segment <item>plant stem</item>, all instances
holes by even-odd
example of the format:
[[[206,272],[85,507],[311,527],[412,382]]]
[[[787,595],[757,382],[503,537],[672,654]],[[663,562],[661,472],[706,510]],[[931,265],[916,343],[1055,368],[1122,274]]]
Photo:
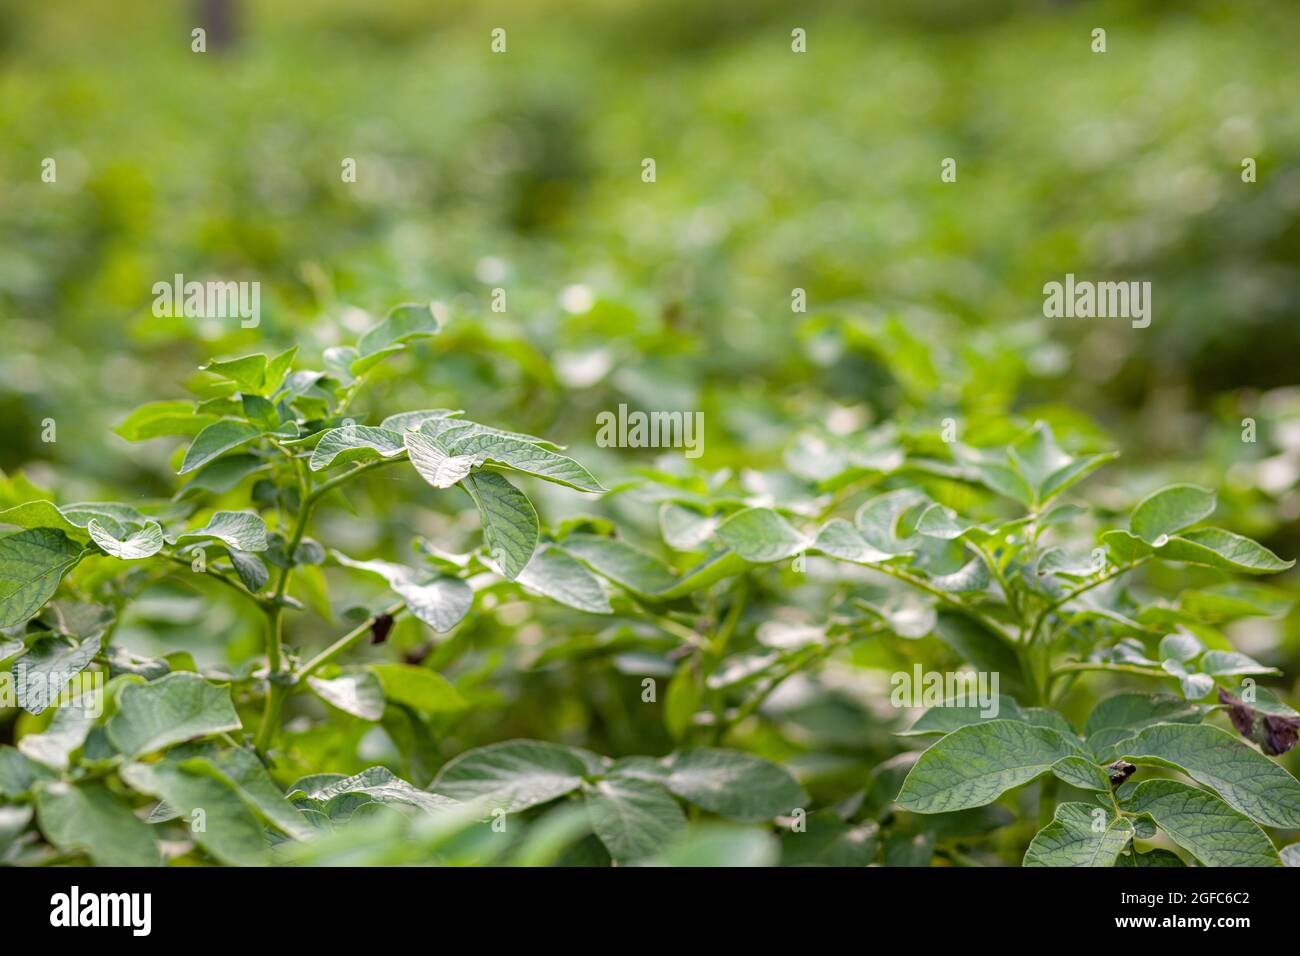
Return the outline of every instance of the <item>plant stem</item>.
[[[1144,667],[1139,665],[1105,662],[1078,662],[1063,664],[1051,670],[1050,679],[1053,681],[1062,676],[1072,673],[1090,671],[1104,671],[1126,673],[1144,676],[1163,678],[1169,678],[1173,676],[1159,668]]]
[[[1039,830],[1053,821],[1059,782],[1055,776],[1049,774],[1043,781],[1040,787],[1038,823]]]
[[[1045,607],[1036,617],[1028,638],[1027,643],[1033,643],[1036,639],[1046,618],[1058,608],[1086,592],[1120,576],[1151,559],[1151,555],[1146,555],[1126,565],[1120,566],[1094,580],[1083,585],[1069,592]]]
[[[294,674],[294,684],[299,682],[362,640],[370,631],[376,619],[384,615],[396,618],[402,615],[406,608],[405,602],[397,602],[378,614],[371,617],[343,636],[296,670]]]
[[[262,720],[255,738],[255,745],[259,751],[265,752],[278,732],[283,701],[288,690],[281,675],[283,663],[282,641],[284,600],[294,565],[294,555],[304,536],[314,508],[325,494],[366,472],[401,459],[397,458],[381,459],[360,465],[329,480],[308,491],[308,478],[303,471],[301,459],[294,457],[293,462],[298,479],[300,494],[299,506],[286,554],[287,565],[281,569],[272,598],[263,604],[268,618],[267,654],[268,666],[268,686]],[[317,666],[325,661],[318,658]]]

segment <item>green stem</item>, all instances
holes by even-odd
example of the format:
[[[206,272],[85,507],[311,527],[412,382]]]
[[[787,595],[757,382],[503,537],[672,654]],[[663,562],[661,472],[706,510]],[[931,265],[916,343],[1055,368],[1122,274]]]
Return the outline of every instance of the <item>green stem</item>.
[[[1043,781],[1040,787],[1038,822],[1039,830],[1048,825],[1054,818],[1059,781],[1055,776],[1049,774]]]
[[[1067,593],[1060,598],[1043,608],[1036,617],[1028,638],[1028,643],[1033,643],[1036,639],[1044,622],[1050,614],[1063,605],[1083,594],[1139,566],[1151,558],[1148,554],[1126,565],[1120,566],[1105,574]]]
[[[1133,674],[1143,676],[1162,678],[1172,678],[1170,674],[1161,669],[1128,664],[1104,662],[1080,662],[1063,664],[1051,670],[1049,679],[1054,682],[1059,677],[1078,672],[1095,671],[1103,671]]]
[[[397,602],[378,614],[371,617],[340,638],[297,669],[294,675],[294,683],[298,683],[335,658],[361,641],[370,631],[375,621],[384,614],[397,619],[405,610],[405,602]]]
[[[260,606],[264,605],[264,600],[256,594],[248,590],[242,585],[221,572],[205,568],[204,572],[198,572],[221,583],[234,590],[242,596]],[[186,560],[182,557],[174,555],[165,555],[166,559],[188,569],[193,572],[192,562]]]
[[[287,592],[294,564],[294,555],[304,536],[314,508],[324,495],[364,473],[401,459],[381,459],[360,465],[307,491],[308,479],[303,471],[301,459],[293,458],[300,491],[300,502],[287,550],[287,566],[281,568],[272,598],[264,604],[268,620],[267,654],[268,666],[268,687],[262,720],[255,738],[256,748],[264,753],[278,732],[283,701],[288,691],[281,675],[283,664],[282,642],[284,598]]]

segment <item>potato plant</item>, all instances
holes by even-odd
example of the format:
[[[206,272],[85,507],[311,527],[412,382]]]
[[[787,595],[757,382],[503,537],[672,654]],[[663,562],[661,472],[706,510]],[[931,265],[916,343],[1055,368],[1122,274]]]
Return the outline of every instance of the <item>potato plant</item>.
[[[1087,502],[1085,480],[1116,457],[1111,449],[1065,449],[1046,423],[1010,421],[972,444],[888,424],[802,448],[784,475],[647,469],[608,487],[553,441],[473,420],[455,408],[389,410],[372,426],[355,410],[378,368],[439,332],[430,308],[401,305],[351,345],[326,348],[317,368],[299,368],[297,349],[209,362],[194,401],[156,401],[133,412],[117,429],[129,441],[185,438],[174,459],[181,485],[169,499],[59,504],[14,478],[6,494],[34,493],[0,513],[17,530],[0,538],[0,660],[22,719],[14,744],[0,747],[0,859],[12,863],[419,863],[968,865],[988,861],[988,846],[1009,843],[1026,866],[1276,865],[1296,860],[1283,835],[1300,827],[1300,783],[1276,761],[1296,744],[1300,715],[1255,681],[1278,673],[1232,647],[1225,623],[1286,613],[1286,593],[1246,580],[1293,566],[1257,542],[1213,524],[1215,492],[1183,483],[1144,496],[1125,518]],[[753,753],[773,713],[816,690],[838,662],[879,670],[943,667],[997,678],[993,701],[925,697],[923,713],[903,729],[882,688],[872,701],[894,756],[846,770],[847,787],[810,786],[810,771]],[[654,723],[645,751],[602,752],[570,742],[510,738],[473,718],[529,677],[581,680],[586,661],[614,656],[633,680],[600,706],[609,728]],[[446,515],[476,514],[482,535],[469,550],[418,535],[409,555],[356,556],[315,527],[347,528],[356,490],[406,468]],[[155,656],[132,650],[129,620],[163,586],[185,586],[231,620],[229,664],[199,662],[183,648]],[[534,482],[611,506],[546,527],[525,490]],[[347,626],[322,634],[338,574],[370,579],[383,593],[343,615]],[[1075,724],[1064,713],[1081,681],[1101,674],[1130,682]],[[506,617],[497,645],[475,646],[480,621]],[[379,729],[396,756],[356,769],[373,747]],[[507,651],[532,654],[514,676],[501,663]],[[565,701],[538,695],[536,706],[562,713]],[[649,512],[659,543],[638,542]]]

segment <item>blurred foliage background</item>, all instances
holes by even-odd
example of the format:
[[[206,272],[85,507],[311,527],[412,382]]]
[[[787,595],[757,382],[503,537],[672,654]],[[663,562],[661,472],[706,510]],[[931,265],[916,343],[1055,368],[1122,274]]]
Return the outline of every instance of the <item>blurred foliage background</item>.
[[[880,421],[935,434],[949,415],[971,430],[1045,417],[1073,447],[1117,445],[1124,457],[1093,480],[1091,497],[1118,514],[1160,483],[1183,479],[1221,488],[1219,521],[1289,557],[1300,555],[1300,111],[1300,15],[1288,2],[1096,3],[958,0],[645,2],[246,0],[187,3],[0,2],[0,460],[17,504],[16,474],[66,500],[167,498],[172,492],[174,441],[131,446],[109,432],[139,402],[180,396],[206,358],[301,345],[308,363],[403,301],[438,300],[447,318],[441,336],[381,370],[355,410],[375,421],[394,410],[443,406],[565,443],[606,482],[647,466],[734,483],[756,499],[779,497],[811,441],[839,440]],[[638,701],[642,674],[672,675],[673,645],[632,618],[593,620],[557,607],[533,611],[503,601],[430,652],[477,707],[436,730],[435,755],[514,735],[569,741],[608,753],[664,753],[674,742]],[[899,747],[881,673],[845,665],[795,680],[731,741],[792,763],[819,796],[836,799]],[[380,475],[314,535],[355,555],[406,554],[413,532],[453,550],[476,533],[476,518],[434,501],[420,481]],[[161,589],[135,609],[123,637],[139,652],[180,647],[232,668],[260,650],[257,623],[192,592]],[[618,407],[704,410],[708,424],[704,457],[594,447],[596,413]],[[1042,285],[1065,275],[1152,281],[1154,322],[1043,318]],[[261,282],[262,325],[153,316],[151,285],[176,275]],[[301,723],[299,746],[344,768],[421,751],[334,714],[330,724]],[[532,488],[550,525],[594,509],[656,546],[656,504],[629,494],[601,501]],[[1300,673],[1300,629],[1289,620],[1237,622],[1230,633],[1240,648],[1287,673],[1286,692]],[[368,594],[332,569],[292,639],[320,645]],[[825,612],[815,574],[780,597],[784,614]],[[410,652],[429,639],[408,621],[393,641]],[[751,629],[774,613],[772,597],[750,603]],[[191,53],[190,30],[207,23],[208,53]],[[942,158],[958,159],[957,183],[939,182]],[[490,30],[507,30],[507,53],[490,53]],[[806,29],[808,53],[791,53],[790,31]],[[1107,53],[1090,52],[1093,28],[1107,29]],[[1242,158],[1257,160],[1258,182],[1242,183]],[[43,158],[57,160],[57,183],[40,181]],[[808,312],[791,311],[792,289],[807,290]],[[357,182],[340,181],[346,157],[357,160]],[[490,310],[493,288],[506,290],[506,312]],[[1257,442],[1242,442],[1243,418],[1256,420]],[[645,157],[656,160],[656,183],[640,179]],[[57,442],[41,441],[44,419],[56,420]],[[886,654],[850,663],[897,666]],[[403,767],[421,785],[432,767]]]

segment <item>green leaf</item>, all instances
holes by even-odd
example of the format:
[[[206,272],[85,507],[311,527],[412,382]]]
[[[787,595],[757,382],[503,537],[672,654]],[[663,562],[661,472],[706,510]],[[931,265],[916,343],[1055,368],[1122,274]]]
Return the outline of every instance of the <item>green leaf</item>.
[[[1109,776],[1096,764],[1084,757],[1071,756],[1063,758],[1052,765],[1052,773],[1059,779],[1076,788],[1103,793],[1109,793],[1111,789]]]
[[[538,543],[539,527],[537,514],[528,498],[501,475],[491,472],[478,472],[464,479],[463,485],[470,493],[479,511],[486,544],[490,554],[507,579],[514,580],[529,562]]]
[[[1277,827],[1300,827],[1300,783],[1279,765],[1224,731],[1211,725],[1157,724],[1146,728],[1124,744],[1124,759],[1134,763],[1171,767],[1216,790],[1227,803],[1260,824]]]
[[[385,418],[380,424],[381,428],[401,433],[410,430],[418,429],[427,421],[446,418],[454,418],[464,413],[460,410],[442,409],[431,409],[399,413]]]
[[[437,813],[458,806],[457,802],[439,794],[421,791],[408,782],[396,776],[384,766],[374,766],[350,777],[342,778],[338,775],[327,774],[317,775],[315,784],[309,781],[299,781],[294,787],[306,785],[312,789],[304,791],[309,798],[323,804],[346,795],[362,796],[381,804],[411,807],[429,813]]]
[[[1116,529],[1102,533],[1101,539],[1107,550],[1111,561],[1118,566],[1126,565],[1152,553],[1152,548],[1138,537],[1126,531]]]
[[[321,437],[314,450],[309,464],[312,471],[318,471],[335,465],[353,461],[362,462],[393,458],[401,454],[406,450],[400,433],[381,428],[357,425],[346,425],[328,431]]]
[[[170,543],[176,544],[189,539],[211,538],[220,540],[231,548],[244,552],[265,552],[269,546],[266,524],[260,515],[248,512],[220,511],[214,514],[203,528],[184,532],[171,538]]]
[[[229,559],[240,580],[249,591],[256,592],[266,585],[269,578],[269,570],[261,558],[254,554],[231,548],[228,552]]]
[[[703,692],[697,663],[689,658],[682,661],[670,682],[666,691],[664,705],[664,723],[671,737],[676,741],[684,738],[701,703]]]
[[[587,534],[574,534],[563,540],[564,549],[600,575],[639,596],[653,598],[673,588],[677,582],[669,569],[652,556],[622,541],[609,537]]]
[[[107,737],[119,751],[129,757],[138,757],[191,738],[238,730],[242,725],[231,703],[229,686],[212,683],[194,673],[176,672],[148,684],[132,684],[123,688],[118,701],[118,711],[106,724]]]
[[[653,854],[681,837],[686,829],[686,818],[681,808],[660,784],[642,779],[612,775],[595,783],[584,798],[593,830],[617,863],[640,860]]]
[[[719,524],[719,518],[714,515],[705,515],[693,509],[671,502],[665,502],[661,507],[659,513],[659,521],[661,533],[665,542],[672,548],[679,551],[693,551],[699,549],[715,532]]]
[[[13,798],[19,797],[31,791],[38,782],[51,779],[56,775],[52,769],[27,757],[13,747],[0,745],[0,797]]]
[[[388,700],[430,713],[454,712],[465,708],[467,703],[457,690],[441,675],[428,668],[402,663],[381,663],[369,665],[369,669],[378,679]]]
[[[491,808],[514,812],[551,801],[571,792],[581,785],[584,777],[599,774],[603,768],[599,758],[586,751],[540,741],[512,740],[472,750],[455,757],[442,768],[430,788],[434,792],[462,801],[481,800]]]
[[[1245,675],[1257,674],[1262,675],[1280,675],[1281,671],[1275,668],[1268,667],[1240,652],[1211,650],[1204,653],[1199,664],[1201,670],[1204,674],[1216,676]]]
[[[962,727],[992,719],[1025,720],[1021,707],[1016,700],[1006,695],[999,695],[997,711],[986,718],[978,704],[968,704],[954,699],[929,708],[917,718],[909,729],[895,733],[899,736],[945,735]]]
[[[279,353],[269,360],[264,376],[260,394],[270,396],[279,391],[288,375],[298,351],[299,346],[295,345]]]
[[[1157,555],[1166,560],[1203,565],[1237,572],[1254,574],[1273,573],[1289,569],[1295,564],[1294,560],[1286,561],[1253,540],[1219,528],[1206,528],[1171,537],[1156,550]]]
[[[1134,834],[1133,825],[1129,820],[1110,811],[1083,803],[1064,803],[1057,806],[1053,821],[1037,833],[1029,845],[1023,861],[1023,866],[1078,867],[1113,867]],[[1105,819],[1105,826],[1098,832],[1094,820]]]
[[[227,452],[259,437],[262,433],[258,428],[243,422],[222,420],[207,426],[199,432],[187,450],[178,474],[185,474],[197,469]]]
[[[915,534],[900,536],[898,532],[902,518],[909,512],[921,505],[927,505],[928,500],[924,494],[914,489],[900,489],[873,498],[861,505],[855,515],[854,523],[867,545],[876,550],[891,555],[912,554],[922,543],[925,537]]]
[[[1161,537],[1171,535],[1208,517],[1215,509],[1216,497],[1213,491],[1189,484],[1178,484],[1163,488],[1144,498],[1135,508],[1130,519],[1130,530],[1147,543],[1154,545]]]
[[[416,339],[427,338],[437,334],[439,330],[437,319],[428,305],[403,304],[391,309],[386,318],[361,336],[357,344],[358,353],[364,359],[394,351],[394,347]],[[353,374],[360,374],[370,365],[359,362],[352,367]]]
[[[161,550],[164,540],[161,526],[156,521],[149,521],[141,528],[121,538],[116,537],[93,518],[88,524],[87,529],[93,541],[104,551],[111,556],[124,560],[137,560],[150,557]]]
[[[50,528],[34,528],[0,538],[0,627],[9,627],[26,622],[53,596],[62,578],[80,559],[84,550],[61,531]]]
[[[479,431],[461,436],[456,428],[444,433],[442,440],[451,456],[472,456],[476,459],[508,466],[521,472],[582,491],[600,493],[606,490],[582,465],[572,459],[528,442],[502,434]],[[472,429],[478,427],[466,424],[463,428]]]
[[[195,841],[220,862],[236,866],[255,866],[266,862],[266,843],[261,825],[237,792],[217,777],[166,762],[147,764],[130,762],[122,766],[119,772],[124,782],[135,790],[161,799],[182,818]]]
[[[1168,850],[1156,848],[1145,852],[1133,850],[1127,855],[1121,857],[1116,866],[1143,868],[1182,868],[1187,866],[1178,855]]]
[[[991,802],[1006,791],[1025,784],[1050,771],[1053,764],[1065,757],[1082,754],[1080,747],[1055,730],[1012,720],[991,720],[962,727],[942,738],[922,754],[907,776],[896,802],[905,809],[921,813],[936,813],[982,806]]]
[[[692,826],[682,840],[664,849],[652,859],[644,862],[648,865],[688,868],[749,867],[763,867],[776,865],[779,857],[779,843],[769,832],[753,827],[742,827],[715,823]]]
[[[1000,688],[1013,695],[1022,693],[1024,686],[1020,661],[1008,643],[981,623],[972,620],[964,615],[950,612],[941,612],[938,616],[937,624],[934,635],[977,671],[1001,674]]]
[[[288,800],[257,757],[251,751],[241,748],[219,748],[212,742],[180,745],[169,752],[165,760],[195,772],[200,772],[220,779],[237,791],[256,813],[286,834],[300,840],[312,838],[316,831]]]
[[[762,563],[784,560],[807,548],[811,542],[773,509],[766,508],[748,508],[734,514],[722,522],[717,531],[717,538],[747,561]]]
[[[595,614],[612,614],[612,608],[599,580],[581,563],[557,546],[544,544],[534,554],[532,558],[517,578],[517,582],[528,589],[573,608]]]
[[[789,814],[806,800],[806,794],[792,776],[782,767],[770,761],[737,751],[704,748],[671,755],[660,762],[665,773],[660,782],[676,795],[710,812],[740,820],[766,820]]]
[[[50,843],[67,852],[85,852],[97,866],[158,866],[160,858],[149,827],[140,820],[102,784],[97,782],[72,785],[57,781],[41,785],[36,794],[36,813],[39,827]]]
[[[32,807],[23,805],[5,806],[0,804],[0,859],[3,859],[8,849],[15,839],[26,829],[32,818],[34,812]]]
[[[188,401],[159,401],[142,405],[129,414],[127,418],[114,429],[115,433],[127,441],[136,442],[167,436],[181,436],[192,437],[204,428],[218,421],[218,417],[196,413],[194,403]]]
[[[1177,844],[1187,850],[1206,866],[1280,866],[1281,862],[1277,851],[1263,830],[1213,794],[1173,780],[1153,780],[1140,783],[1124,802],[1124,808],[1134,813],[1149,815]]]
[[[406,431],[401,436],[409,458],[417,473],[431,486],[441,489],[451,487],[466,477],[476,462],[474,455],[450,455],[433,439],[418,431]]]
[[[440,633],[451,630],[465,617],[473,603],[473,589],[462,580],[449,576],[440,576],[429,582],[422,582],[418,572],[403,565],[382,561],[355,561],[338,552],[333,552],[335,559],[345,566],[378,574],[384,577],[393,591],[406,602],[408,608],[414,616]]]
[[[257,395],[243,394],[240,399],[244,415],[249,422],[265,432],[274,431],[281,423],[281,417],[275,405],[268,400]]]
[[[61,637],[43,637],[33,643],[26,654],[16,660],[12,667],[17,704],[36,716],[55,703],[61,692],[72,678],[88,667],[100,649],[101,641],[99,633],[77,642]]]
[[[1280,589],[1252,583],[1232,581],[1201,589],[1184,591],[1179,599],[1179,609],[1202,620],[1219,623],[1250,617],[1278,618],[1286,615],[1294,604],[1294,599],[1286,592]]]
[[[231,490],[247,477],[257,472],[270,467],[268,462],[254,454],[236,454],[216,459],[197,470],[176,496],[182,498],[193,496],[204,491],[219,494]]]
[[[312,690],[326,702],[344,712],[368,721],[378,721],[382,719],[385,707],[385,697],[383,687],[374,672],[362,671],[343,674],[333,679],[308,677],[307,681]]]
[[[788,829],[781,832],[782,854],[782,866],[815,865],[846,867],[862,867],[870,865],[874,859],[879,845],[880,825],[874,821],[847,826],[831,808],[807,814],[805,830]]]
[[[814,549],[837,559],[854,563],[868,565],[888,560],[897,556],[878,549],[867,543],[861,532],[851,523],[843,519],[830,519],[819,531],[812,545]]]
[[[1009,455],[1017,470],[1032,493],[1033,501],[1041,506],[1102,465],[1115,458],[1115,454],[1095,455],[1075,458],[1059,448],[1049,426],[1039,421],[1032,430],[1009,448]]]
[[[1190,703],[1183,699],[1170,695],[1154,695],[1134,693],[1120,693],[1107,698],[1096,705],[1085,722],[1084,731],[1088,746],[1099,760],[1109,755],[1100,748],[1111,746],[1116,740],[1116,733],[1123,737],[1132,736],[1145,727],[1159,723],[1200,723],[1210,708]]]
[[[213,360],[202,366],[200,370],[211,372],[235,383],[240,391],[260,392],[264,384],[268,365],[266,354],[258,353],[227,360]]]
[[[49,726],[40,734],[29,734],[18,740],[18,750],[27,757],[53,769],[62,772],[68,770],[71,754],[82,746],[96,719],[89,707],[72,705],[58,708]]]

